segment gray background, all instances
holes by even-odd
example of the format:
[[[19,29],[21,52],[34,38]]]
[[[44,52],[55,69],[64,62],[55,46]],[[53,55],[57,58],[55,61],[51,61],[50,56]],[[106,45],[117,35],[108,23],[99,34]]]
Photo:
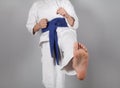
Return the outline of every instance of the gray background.
[[[89,65],[87,77],[84,81],[81,81],[77,80],[75,76],[72,77],[66,76],[66,88],[119,88],[120,86],[120,52],[120,39],[119,41],[120,35],[120,4],[120,0],[71,0],[71,1],[75,8],[76,12],[79,17],[80,24],[79,29],[77,32],[78,34],[78,40],[86,45],[89,51]],[[0,0],[0,88],[42,88],[41,77],[41,73],[40,48],[38,47],[38,43],[39,39],[38,35],[34,36],[31,35],[27,30],[25,26],[27,20],[28,14],[28,12],[32,4],[35,0]]]

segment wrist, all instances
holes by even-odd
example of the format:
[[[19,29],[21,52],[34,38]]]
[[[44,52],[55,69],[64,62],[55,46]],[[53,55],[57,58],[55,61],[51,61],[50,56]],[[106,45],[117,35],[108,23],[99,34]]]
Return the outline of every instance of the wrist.
[[[41,25],[39,23],[35,24],[37,25],[38,30],[41,29]]]
[[[69,14],[66,14],[65,17],[66,18],[68,19],[70,16]]]
[[[33,33],[34,32],[40,31],[39,30],[41,27],[37,22],[33,29]]]

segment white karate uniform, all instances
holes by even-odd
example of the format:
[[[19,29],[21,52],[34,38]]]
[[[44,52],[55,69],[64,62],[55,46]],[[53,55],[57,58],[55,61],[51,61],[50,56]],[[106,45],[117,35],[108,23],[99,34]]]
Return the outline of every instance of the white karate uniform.
[[[76,30],[78,27],[78,19],[75,12],[73,7],[69,0],[41,0],[36,2],[35,2],[30,9],[28,19],[26,26],[31,34],[33,34],[33,28],[37,22],[38,23],[42,18],[47,18],[48,20],[49,21],[53,19],[58,17],[62,17],[61,15],[57,14],[56,13],[59,7],[63,7],[67,12],[67,13],[75,19],[74,25],[72,26],[69,25],[67,21],[66,19],[66,21],[68,25],[68,27],[59,27],[57,28],[58,42],[60,50],[62,56],[61,57],[60,65],[56,65],[54,64],[54,60],[51,56],[50,52],[49,39],[49,31],[43,33],[42,34],[40,29],[35,35],[38,33],[40,34],[40,39],[39,43],[41,48],[42,56],[41,60],[42,62],[42,67],[43,83],[45,87],[46,88],[64,88],[65,78],[65,74],[70,75],[76,75],[76,73],[72,67],[72,63],[71,62],[73,55],[73,48],[74,42],[76,42],[77,41]]]

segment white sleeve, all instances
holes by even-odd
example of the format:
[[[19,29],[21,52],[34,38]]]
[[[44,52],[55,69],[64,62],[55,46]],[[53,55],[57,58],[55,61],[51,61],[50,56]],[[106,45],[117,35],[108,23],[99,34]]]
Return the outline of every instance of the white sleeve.
[[[79,25],[79,23],[78,18],[76,14],[73,6],[69,0],[63,0],[64,4],[63,2],[63,8],[66,10],[69,15],[73,17],[75,21],[73,26],[71,26],[68,24],[69,27],[73,29],[77,29]],[[68,23],[68,22],[67,21],[67,23]]]
[[[33,33],[33,29],[35,25],[37,22],[37,3],[33,3],[33,4],[29,11],[28,18],[26,25],[27,28],[30,33],[34,35]]]

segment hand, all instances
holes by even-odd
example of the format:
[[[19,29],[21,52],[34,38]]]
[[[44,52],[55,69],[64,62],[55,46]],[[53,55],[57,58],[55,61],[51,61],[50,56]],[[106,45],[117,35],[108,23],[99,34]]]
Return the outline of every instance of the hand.
[[[39,31],[39,30],[47,27],[47,22],[49,21],[45,18],[44,18],[40,20],[39,23],[36,24],[33,29],[33,34],[35,34],[35,32]]]
[[[39,24],[40,28],[42,29],[47,27],[47,22],[49,21],[45,18],[44,18],[40,20],[38,24]]]
[[[57,14],[59,14],[65,17],[68,17],[68,13],[66,12],[64,8],[60,7],[57,11]]]
[[[73,17],[72,17],[66,12],[64,8],[60,7],[57,11],[57,14],[59,14],[65,17],[65,19],[66,17],[68,22],[72,27],[74,25],[74,21],[75,21]]]

